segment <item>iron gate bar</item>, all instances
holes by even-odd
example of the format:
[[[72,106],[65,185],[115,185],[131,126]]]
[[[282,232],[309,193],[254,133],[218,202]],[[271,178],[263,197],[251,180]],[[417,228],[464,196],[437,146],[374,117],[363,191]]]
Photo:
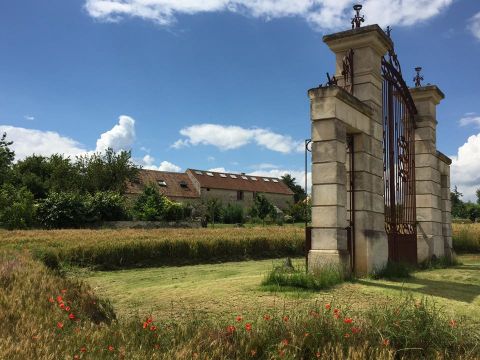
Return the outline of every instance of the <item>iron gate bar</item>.
[[[348,177],[348,190],[347,190],[350,200],[348,211],[349,215],[348,222],[349,220],[349,225],[347,228],[347,246],[349,251],[350,259],[350,263],[351,271],[355,271],[355,167],[354,144],[354,135],[347,135],[347,153],[349,162]]]

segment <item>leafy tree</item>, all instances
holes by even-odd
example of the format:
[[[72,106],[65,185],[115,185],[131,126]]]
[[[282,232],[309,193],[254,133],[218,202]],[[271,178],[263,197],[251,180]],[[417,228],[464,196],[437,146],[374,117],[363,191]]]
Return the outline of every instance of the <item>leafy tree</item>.
[[[47,228],[78,228],[84,226],[87,222],[88,209],[86,207],[85,198],[81,194],[65,192],[51,192],[44,200],[40,201],[37,212],[40,223]]]
[[[255,217],[257,217],[261,219],[263,223],[264,226],[265,224],[265,220],[268,216],[272,216],[272,217],[276,216],[276,213],[274,205],[263,195],[261,194],[256,194],[254,201],[254,204],[251,210],[251,215]]]
[[[244,222],[244,212],[242,207],[238,205],[232,204],[229,203],[224,209],[223,212],[223,222],[226,224],[243,224]]]
[[[18,189],[11,184],[4,184],[0,189],[0,226],[10,229],[23,229],[33,226],[35,211],[33,194],[24,187]]]
[[[127,182],[133,182],[137,181],[139,167],[132,162],[131,157],[131,151],[126,151],[116,152],[109,148],[103,153],[97,153],[90,155],[84,155],[77,158],[76,165],[82,181],[81,188],[91,193],[99,191],[114,191],[123,194],[125,193]]]
[[[222,214],[223,206],[219,198],[210,198],[206,201],[207,213],[207,221],[211,222],[214,227],[215,223],[215,222],[219,222],[221,219]]]
[[[6,140],[7,134],[3,132],[3,134],[0,138],[0,185],[7,181],[9,176],[14,159],[15,155],[14,151],[11,150],[10,147],[14,142]]]
[[[302,201],[306,198],[305,191],[300,185],[296,184],[296,179],[289,174],[284,174],[281,178],[284,183],[294,192],[294,202],[296,203],[300,201]]]
[[[153,185],[147,185],[144,189],[143,193],[139,196],[134,205],[134,212],[137,218],[147,221],[151,221],[160,220],[164,212],[167,205],[167,198],[159,193],[158,189]]]
[[[477,202],[478,205],[480,205],[480,188],[476,190]]]
[[[85,207],[89,216],[91,222],[101,221],[116,221],[125,220],[129,217],[128,214],[125,202],[125,197],[119,193],[108,191],[106,192],[98,192],[93,195],[86,194],[86,200]]]
[[[459,192],[457,186],[455,186],[453,192],[451,192],[451,199],[452,213],[452,217],[457,218],[466,218],[465,207],[465,205],[461,198],[463,197],[463,194]]]

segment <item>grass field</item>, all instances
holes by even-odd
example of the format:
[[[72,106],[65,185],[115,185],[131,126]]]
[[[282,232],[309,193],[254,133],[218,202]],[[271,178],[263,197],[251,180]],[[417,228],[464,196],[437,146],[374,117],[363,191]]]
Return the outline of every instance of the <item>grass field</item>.
[[[290,309],[316,302],[339,302],[356,309],[363,309],[373,304],[384,304],[409,292],[418,298],[425,296],[430,297],[453,316],[466,316],[480,320],[480,255],[463,255],[458,258],[463,264],[453,268],[415,272],[412,278],[402,282],[380,280],[362,279],[340,285],[331,290],[318,292],[298,291],[278,291],[262,288],[260,284],[264,276],[278,261],[268,260],[206,265],[84,273],[83,275],[98,293],[110,299],[118,313],[125,315],[139,312],[141,316],[150,313],[160,316],[184,317],[193,312],[205,312],[210,315],[229,316],[233,314],[249,314],[260,308],[270,309],[275,308],[280,309],[284,307]],[[296,259],[294,265],[303,266],[303,259]]]

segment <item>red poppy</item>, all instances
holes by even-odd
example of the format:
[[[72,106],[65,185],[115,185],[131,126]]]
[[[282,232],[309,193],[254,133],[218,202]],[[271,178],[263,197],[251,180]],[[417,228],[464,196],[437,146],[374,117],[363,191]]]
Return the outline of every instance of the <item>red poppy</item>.
[[[338,319],[340,318],[340,314],[336,313],[335,312],[334,316],[337,320]]]
[[[68,311],[66,312],[70,311],[70,307],[68,306],[66,306],[65,309],[65,311]]]
[[[230,324],[227,328],[227,332],[231,334],[233,334],[235,332],[236,328],[235,326],[231,325]]]
[[[157,327],[152,325],[150,328],[150,331],[154,331],[158,328]]]
[[[389,346],[390,342],[390,340],[388,339],[384,339],[382,343],[383,343],[384,346]]]
[[[68,291],[66,289],[62,289],[61,292],[63,294],[64,294]]]
[[[344,321],[345,324],[351,324],[353,321],[353,319],[351,318],[345,318]]]
[[[265,316],[263,317],[265,321],[269,321],[271,318],[271,316],[266,314],[267,315],[263,315]]]
[[[326,304],[325,307],[326,310],[330,310],[331,309],[331,305],[330,304]]]
[[[336,308],[335,308],[333,312],[336,314],[340,313],[340,309]]]
[[[147,318],[146,322],[148,323],[146,324],[151,324],[153,322],[153,318],[152,317],[148,317],[150,318]]]
[[[108,349],[109,351],[113,352],[114,351],[114,347],[110,345],[109,344]]]
[[[279,356],[282,357],[285,355],[285,351],[283,350],[279,350]]]
[[[65,305],[63,302],[59,304],[59,307],[62,309],[66,308],[65,307]]]
[[[57,299],[58,304],[59,303],[63,302],[63,300],[62,296],[57,296],[56,301]]]
[[[321,353],[319,352],[317,352],[316,355],[317,358],[320,358],[321,357]]]
[[[352,327],[351,330],[353,334],[355,334],[360,333],[361,329],[356,327]]]
[[[74,355],[73,359],[77,360],[80,359],[78,355]]]
[[[86,348],[84,347],[83,347],[79,350],[82,352],[86,352]]]
[[[246,331],[248,331],[248,332],[252,330],[252,324],[250,323],[246,323],[245,326]]]
[[[71,313],[68,315],[69,319],[74,320],[75,318],[74,314],[72,313]]]
[[[149,323],[148,322],[144,322],[143,325],[143,329],[146,329],[148,327]]]
[[[154,348],[158,350],[159,348],[160,350],[160,345],[159,344],[155,344],[154,347]]]
[[[57,324],[57,328],[62,329],[64,325],[63,324],[62,322],[58,322]]]
[[[284,316],[283,319],[284,322],[288,322],[289,321],[289,317],[288,316]]]
[[[307,332],[305,332],[304,335],[304,337],[308,337],[310,334]]]
[[[243,317],[239,315],[236,317],[236,321],[239,322],[241,322],[243,318],[241,318]]]
[[[51,303],[52,303],[56,300],[54,300],[53,297],[51,297],[47,300]]]
[[[252,349],[250,353],[252,357],[256,355],[257,353],[257,352],[254,348],[253,351]]]
[[[283,339],[281,343],[283,346],[287,346],[289,343],[288,339]]]
[[[345,333],[344,336],[345,338],[349,338],[350,336],[350,334],[349,333]]]
[[[457,322],[456,321],[452,319],[449,323],[450,327],[455,328],[457,326]]]

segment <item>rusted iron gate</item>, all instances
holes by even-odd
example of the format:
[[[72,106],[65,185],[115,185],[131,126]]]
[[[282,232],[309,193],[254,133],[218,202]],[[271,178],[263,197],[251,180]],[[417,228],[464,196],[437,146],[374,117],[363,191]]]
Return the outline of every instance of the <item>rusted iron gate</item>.
[[[350,259],[350,268],[353,272],[355,269],[355,191],[355,167],[354,144],[354,135],[347,135],[346,151],[347,155],[347,185],[347,223],[348,225],[346,229],[347,231],[347,248],[349,253]]]
[[[415,154],[414,117],[417,113],[415,105],[401,73],[401,68],[393,48],[389,51],[388,58],[382,58],[383,93],[384,165],[385,205],[385,228],[388,236],[389,252],[389,261],[416,263],[417,259],[416,201],[415,196]]]

